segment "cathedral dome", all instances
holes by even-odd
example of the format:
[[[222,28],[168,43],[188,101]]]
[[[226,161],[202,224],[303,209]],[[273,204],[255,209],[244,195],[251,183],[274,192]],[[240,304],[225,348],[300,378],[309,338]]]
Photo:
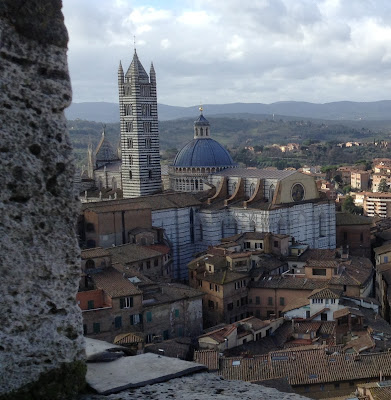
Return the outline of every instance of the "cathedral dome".
[[[227,150],[216,141],[210,138],[203,137],[194,139],[185,145],[177,154],[174,161],[173,166],[178,167],[233,167],[235,164]]]

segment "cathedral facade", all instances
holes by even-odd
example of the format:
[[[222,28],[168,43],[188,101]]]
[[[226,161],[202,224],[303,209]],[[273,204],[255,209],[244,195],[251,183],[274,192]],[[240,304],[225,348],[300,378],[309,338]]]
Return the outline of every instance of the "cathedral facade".
[[[211,137],[210,125],[202,111],[194,124],[193,138],[178,153],[169,169],[170,191],[162,193],[157,109],[156,76],[152,65],[148,76],[135,53],[131,64],[125,75],[120,64],[118,72],[121,132],[121,162],[103,135],[94,160],[95,182],[110,186],[115,184],[118,188],[122,188],[124,200],[112,200],[115,210],[128,207],[126,200],[149,204],[151,210],[152,226],[164,228],[165,238],[173,252],[173,279],[187,280],[187,265],[196,253],[218,243],[221,238],[249,231],[268,232],[291,235],[297,243],[308,244],[310,248],[329,249],[335,248],[336,238],[335,203],[321,196],[312,177],[296,171],[267,170],[238,168],[227,150]],[[127,232],[121,232],[125,244],[127,241]],[[105,248],[115,243],[107,242]]]

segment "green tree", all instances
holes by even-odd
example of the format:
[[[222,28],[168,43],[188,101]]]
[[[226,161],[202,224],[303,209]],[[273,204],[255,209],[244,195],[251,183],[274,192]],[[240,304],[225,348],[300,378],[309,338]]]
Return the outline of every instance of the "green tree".
[[[385,178],[381,179],[379,184],[378,187],[378,192],[388,192],[389,188],[388,187],[387,182]]]
[[[362,207],[359,207],[354,204],[354,200],[353,197],[349,196],[348,195],[342,205],[342,209],[345,213],[346,212],[353,214],[362,214],[363,210]]]

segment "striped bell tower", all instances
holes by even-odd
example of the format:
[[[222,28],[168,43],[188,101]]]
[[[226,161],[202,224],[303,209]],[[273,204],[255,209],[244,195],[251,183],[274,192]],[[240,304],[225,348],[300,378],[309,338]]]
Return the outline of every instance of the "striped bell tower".
[[[149,77],[139,60],[135,49],[133,59],[125,75],[120,62],[118,72],[121,144],[122,166],[122,186],[124,198],[132,198],[156,193],[162,190],[159,144],[156,83],[156,74],[152,63]]]

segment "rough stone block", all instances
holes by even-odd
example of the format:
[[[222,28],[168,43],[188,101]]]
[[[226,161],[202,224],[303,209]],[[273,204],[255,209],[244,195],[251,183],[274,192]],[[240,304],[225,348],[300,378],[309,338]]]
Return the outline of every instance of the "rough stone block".
[[[85,373],[81,314],[75,301],[79,277],[79,250],[75,232],[78,203],[73,191],[74,168],[70,143],[66,129],[66,122],[63,111],[71,102],[71,92],[66,55],[67,36],[59,0],[2,0],[0,4],[0,128],[0,273],[2,278],[0,284],[0,398],[30,398],[28,392],[35,393],[36,398],[67,398],[76,393]]]

